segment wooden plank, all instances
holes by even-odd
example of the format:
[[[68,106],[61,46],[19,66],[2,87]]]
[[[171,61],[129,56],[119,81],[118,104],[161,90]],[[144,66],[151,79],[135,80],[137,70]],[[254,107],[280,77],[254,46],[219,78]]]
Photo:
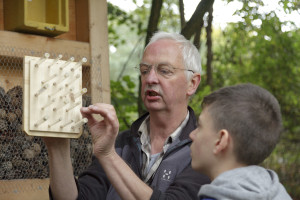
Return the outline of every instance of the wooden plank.
[[[49,200],[48,187],[49,189],[49,179],[28,179],[20,180],[22,179],[18,180],[0,180],[0,199],[7,200],[21,200],[19,199],[26,200]]]
[[[90,37],[91,59],[92,60],[91,67],[91,94],[93,103],[100,102],[110,103],[110,86],[109,63],[108,38],[107,15],[107,4],[106,0],[89,0],[89,15],[90,23],[89,21],[90,33]]]
[[[69,40],[76,40],[77,35],[76,30],[76,15],[75,4],[75,0],[69,0],[69,31],[66,33],[60,35],[55,38]],[[88,14],[86,13],[85,13],[86,15]]]
[[[3,30],[4,28],[4,21],[3,6],[3,0],[0,0],[0,30]]]
[[[88,1],[84,0],[76,0],[75,11],[76,9],[76,40],[78,41],[89,42],[89,14]]]
[[[4,56],[24,57],[24,52],[28,51],[33,52],[32,55],[35,56],[40,56],[47,52],[52,56],[51,53],[61,54],[68,57],[73,56],[75,57],[75,61],[79,61],[82,57],[86,57],[88,61],[86,64],[89,65],[90,57],[90,47],[89,43],[76,41],[64,40],[46,37],[27,34],[13,32],[7,31],[0,31],[0,54]]]

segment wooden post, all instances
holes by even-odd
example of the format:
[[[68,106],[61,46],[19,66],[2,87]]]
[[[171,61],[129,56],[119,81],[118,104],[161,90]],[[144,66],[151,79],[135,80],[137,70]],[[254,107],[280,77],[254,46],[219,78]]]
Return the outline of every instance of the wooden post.
[[[91,71],[90,69],[91,75],[91,93],[92,103],[102,102],[106,103],[110,103],[110,86],[109,64],[108,39],[107,16],[107,4],[106,0],[89,0],[89,19],[90,39]]]
[[[49,180],[48,178],[46,179],[33,179],[5,180],[0,180],[0,199],[7,200],[21,200],[19,199],[26,200],[49,200],[49,195],[48,191],[49,185]]]

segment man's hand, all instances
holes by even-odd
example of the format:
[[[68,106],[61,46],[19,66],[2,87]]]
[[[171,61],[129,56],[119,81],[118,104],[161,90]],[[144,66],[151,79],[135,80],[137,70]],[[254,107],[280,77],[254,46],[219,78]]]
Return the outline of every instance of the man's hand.
[[[114,146],[115,142],[119,129],[119,124],[114,107],[112,105],[108,104],[101,103],[97,103],[88,107],[82,107],[81,112],[82,116],[88,119],[88,125],[92,136],[94,153],[96,157],[100,158],[104,156],[108,156],[116,150]],[[93,117],[93,114],[99,114],[104,118],[100,121]]]

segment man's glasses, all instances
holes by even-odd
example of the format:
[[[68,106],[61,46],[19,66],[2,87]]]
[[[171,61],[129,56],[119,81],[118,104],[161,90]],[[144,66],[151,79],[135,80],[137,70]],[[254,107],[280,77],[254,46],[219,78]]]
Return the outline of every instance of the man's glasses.
[[[147,76],[150,72],[153,66],[156,73],[166,78],[168,78],[174,75],[176,70],[180,70],[189,71],[193,73],[194,73],[194,71],[189,69],[176,68],[168,64],[164,63],[162,63],[154,65],[149,65],[144,63],[140,63],[142,64],[139,64],[139,68],[137,67],[135,68],[139,69],[141,76],[143,77]]]

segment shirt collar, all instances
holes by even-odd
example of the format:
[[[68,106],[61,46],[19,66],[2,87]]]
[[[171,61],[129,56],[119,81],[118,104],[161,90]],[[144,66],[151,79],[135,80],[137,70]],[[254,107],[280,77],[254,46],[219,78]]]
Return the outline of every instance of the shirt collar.
[[[150,116],[151,115],[147,116],[140,126],[138,131],[140,136],[141,143],[143,144],[150,143],[150,134],[149,136],[150,129],[149,124],[150,120]],[[190,114],[188,110],[186,117],[185,118],[176,130],[166,139],[165,144],[174,142],[179,136],[182,131],[182,130],[186,125],[188,121]]]

